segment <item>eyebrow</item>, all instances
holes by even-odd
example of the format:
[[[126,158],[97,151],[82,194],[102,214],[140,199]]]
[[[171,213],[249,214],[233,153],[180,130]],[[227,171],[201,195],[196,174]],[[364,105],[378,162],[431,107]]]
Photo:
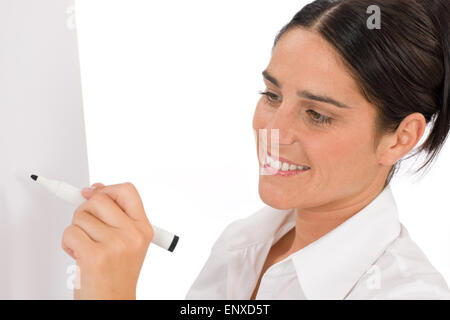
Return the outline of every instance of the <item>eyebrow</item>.
[[[304,91],[297,91],[297,94],[299,97],[322,102],[331,104],[344,109],[352,109],[349,106],[332,98],[327,96],[314,94],[306,90],[302,90]],[[265,69],[262,73],[263,77],[279,88],[281,88],[279,81],[266,70]]]

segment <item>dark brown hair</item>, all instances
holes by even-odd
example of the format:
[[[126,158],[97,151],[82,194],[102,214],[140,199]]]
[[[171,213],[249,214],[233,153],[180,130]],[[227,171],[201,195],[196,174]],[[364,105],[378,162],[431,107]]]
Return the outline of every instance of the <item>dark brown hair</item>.
[[[280,30],[275,39],[274,46],[285,32],[296,27],[306,28],[317,32],[333,46],[341,56],[342,60],[358,84],[362,93],[377,109],[377,116],[375,120],[375,146],[381,134],[395,132],[402,120],[410,114],[418,112],[424,115],[427,124],[431,122],[433,126],[426,140],[409,158],[423,151],[427,152],[427,160],[416,172],[421,170],[434,160],[446,140],[450,124],[450,103],[449,99],[450,83],[450,52],[449,48],[450,36],[450,0],[317,0],[305,6]],[[366,22],[370,15],[366,12],[371,5],[379,6],[381,14],[381,29],[369,29]],[[397,170],[401,160],[391,167],[385,183],[385,188]]]

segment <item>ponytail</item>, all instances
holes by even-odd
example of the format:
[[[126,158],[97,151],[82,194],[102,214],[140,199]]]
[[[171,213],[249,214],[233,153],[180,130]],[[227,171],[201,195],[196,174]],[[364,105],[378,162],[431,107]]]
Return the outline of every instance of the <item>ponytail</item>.
[[[442,147],[447,137],[450,127],[450,40],[450,0],[428,0],[430,1],[419,0],[420,3],[424,5],[425,9],[429,12],[429,16],[435,27],[439,43],[443,68],[443,77],[441,86],[439,92],[438,107],[438,111],[435,118],[434,125],[426,142],[422,145],[421,150],[426,149],[431,155],[425,163],[421,166],[420,170],[433,160]]]

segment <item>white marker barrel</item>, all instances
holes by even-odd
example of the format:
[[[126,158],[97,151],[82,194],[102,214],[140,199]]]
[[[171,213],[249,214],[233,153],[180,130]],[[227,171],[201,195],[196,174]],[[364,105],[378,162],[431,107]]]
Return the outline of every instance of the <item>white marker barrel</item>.
[[[154,225],[152,225],[154,231],[154,235],[152,241],[154,243],[161,247],[166,249],[172,252],[174,250],[179,238],[179,237],[169,232]]]
[[[66,201],[78,206],[88,199],[82,197],[81,190],[63,181],[59,181],[46,178],[42,176],[37,176],[36,182],[37,182],[43,186],[49,191],[53,193],[60,198]],[[161,247],[171,252],[175,249],[179,239],[179,237],[167,231],[152,224],[154,232],[152,243]]]
[[[81,195],[81,190],[77,188],[62,181],[51,180],[41,176],[38,176],[37,180],[36,180],[39,184],[43,185],[46,189],[53,193],[60,198],[77,206],[81,205],[86,199]]]

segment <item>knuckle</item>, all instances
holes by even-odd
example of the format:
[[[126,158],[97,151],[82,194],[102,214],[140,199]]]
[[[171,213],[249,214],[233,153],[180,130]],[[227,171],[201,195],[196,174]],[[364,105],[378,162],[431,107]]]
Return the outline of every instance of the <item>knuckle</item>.
[[[135,232],[134,241],[134,247],[138,250],[140,250],[144,248],[147,248],[151,241],[150,234],[146,232],[143,232],[139,230]]]
[[[73,225],[80,224],[83,220],[85,217],[85,212],[80,210],[78,210],[73,214],[72,223]]]
[[[140,232],[136,234],[135,241],[134,243],[136,248],[139,249],[146,247],[146,246],[148,242],[148,238],[141,232]]]
[[[154,234],[154,230],[152,226],[150,224],[145,230],[145,236],[148,243],[149,243],[153,240]]]
[[[61,240],[61,247],[63,248],[67,247],[65,245],[67,238],[67,229],[68,228],[64,229],[63,234]]]
[[[123,187],[128,190],[131,191],[136,191],[136,187],[130,182],[125,182],[124,184],[123,182]]]
[[[101,203],[105,201],[107,196],[101,192],[97,192],[92,195],[92,196],[88,201],[96,202],[100,202]]]
[[[72,224],[70,225],[64,229],[61,241],[61,247],[64,248],[66,247],[66,243],[70,242],[69,241],[69,239],[73,238],[76,231],[76,226],[75,226]]]
[[[99,182],[95,182],[97,183],[93,183],[92,185],[98,188],[104,187],[104,184]]]
[[[107,201],[107,196],[101,193],[95,193],[88,201],[90,206],[94,209],[93,210],[99,211],[100,209],[106,205]]]
[[[132,227],[127,233],[126,240],[125,240],[128,245],[127,248],[133,251],[139,251],[143,248],[147,246],[148,239],[145,233],[140,230],[136,227]]]
[[[74,229],[74,225],[70,224],[72,225],[70,225],[64,229],[63,234],[63,239],[65,239],[71,235],[72,233],[73,235]]]

